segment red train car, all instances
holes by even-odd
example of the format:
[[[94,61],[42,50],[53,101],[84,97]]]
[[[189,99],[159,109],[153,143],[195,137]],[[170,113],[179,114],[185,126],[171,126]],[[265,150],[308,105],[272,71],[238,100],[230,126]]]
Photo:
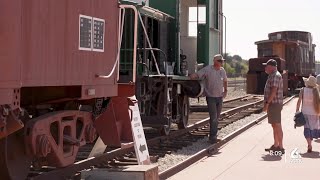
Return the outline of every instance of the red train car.
[[[111,98],[119,96],[118,82],[119,44],[120,40],[119,15],[120,9],[118,0],[57,0],[53,1],[43,0],[0,0],[0,142],[0,169],[1,179],[24,179],[29,170],[31,163],[35,167],[44,165],[62,167],[72,164],[80,147],[89,142],[93,142],[97,136],[96,130],[106,144],[119,144],[119,140],[132,140],[130,121],[116,122],[117,119],[129,120],[129,117],[121,118],[109,116],[116,110],[106,104],[128,104],[127,99]]]
[[[14,90],[22,88],[21,91],[28,91],[41,94],[43,93],[43,97],[34,100],[40,102],[62,98],[69,90],[73,94],[77,94],[75,98],[87,99],[91,98],[100,97],[117,96],[117,74],[115,73],[108,79],[97,78],[96,74],[106,74],[112,70],[113,65],[116,61],[118,47],[116,43],[109,43],[118,41],[118,0],[112,0],[107,1],[101,0],[92,1],[84,0],[74,0],[44,1],[34,0],[28,1],[16,0],[12,1],[6,0],[1,1],[0,21],[1,25],[0,44],[1,65],[0,70],[1,74],[0,79],[0,104],[14,104]],[[50,88],[37,89],[31,87],[54,87],[63,87],[65,88],[55,90],[56,94],[49,97],[45,92],[50,91]],[[31,99],[22,99],[18,104],[22,103],[27,104],[31,104]]]

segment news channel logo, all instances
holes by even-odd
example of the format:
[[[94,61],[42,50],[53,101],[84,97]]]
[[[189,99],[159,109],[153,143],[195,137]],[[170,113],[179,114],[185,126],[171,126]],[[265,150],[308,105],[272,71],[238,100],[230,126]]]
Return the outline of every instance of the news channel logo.
[[[284,154],[284,158],[285,162],[294,163],[300,163],[302,162],[302,158],[300,150],[298,148],[293,148],[295,149],[292,149],[288,155],[286,151],[284,152],[279,150],[277,151],[278,150],[273,150],[269,151],[269,155],[272,156],[283,156]]]

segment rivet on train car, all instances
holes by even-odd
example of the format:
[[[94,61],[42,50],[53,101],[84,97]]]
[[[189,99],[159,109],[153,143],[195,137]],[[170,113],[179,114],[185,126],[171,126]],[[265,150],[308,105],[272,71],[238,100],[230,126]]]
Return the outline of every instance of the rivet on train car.
[[[88,95],[91,96],[95,95],[95,89],[88,89]]]

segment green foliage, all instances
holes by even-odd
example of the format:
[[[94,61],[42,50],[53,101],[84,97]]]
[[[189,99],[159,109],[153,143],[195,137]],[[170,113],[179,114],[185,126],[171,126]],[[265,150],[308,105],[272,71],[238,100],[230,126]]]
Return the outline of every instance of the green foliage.
[[[242,57],[238,55],[235,55],[231,58],[234,58],[232,59],[240,62],[242,61]]]
[[[226,70],[227,74],[234,74],[235,73],[235,69],[231,67],[229,63],[226,62],[224,66],[225,70]]]
[[[227,73],[230,74],[238,74],[238,75],[242,74],[246,74],[248,70],[248,61],[241,59],[243,58],[239,55],[235,55],[233,56],[228,53],[226,53],[223,55],[225,59],[225,63],[224,67]]]
[[[241,64],[241,74],[246,74],[247,73],[249,69],[248,65],[248,61],[242,61]]]
[[[231,63],[232,62],[232,58],[234,58],[228,53],[224,53],[223,56],[226,62],[227,63]]]

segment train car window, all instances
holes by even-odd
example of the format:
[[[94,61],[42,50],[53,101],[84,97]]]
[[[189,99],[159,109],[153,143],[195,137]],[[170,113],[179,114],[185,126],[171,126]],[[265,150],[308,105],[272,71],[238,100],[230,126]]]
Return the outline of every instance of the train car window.
[[[104,51],[104,42],[105,24],[105,20],[97,18],[93,18],[93,51],[105,52]]]
[[[91,51],[92,41],[91,32],[92,34],[92,18],[90,16],[80,15],[79,20],[79,50],[84,50]]]
[[[200,24],[206,24],[206,7],[200,6],[198,7],[189,7],[188,18],[188,36],[191,37],[197,37],[197,25]],[[199,8],[199,12],[198,14],[198,10]]]
[[[105,25],[105,21],[106,20],[97,18],[84,15],[80,15],[79,18],[79,50],[92,51],[104,52],[104,43]]]

